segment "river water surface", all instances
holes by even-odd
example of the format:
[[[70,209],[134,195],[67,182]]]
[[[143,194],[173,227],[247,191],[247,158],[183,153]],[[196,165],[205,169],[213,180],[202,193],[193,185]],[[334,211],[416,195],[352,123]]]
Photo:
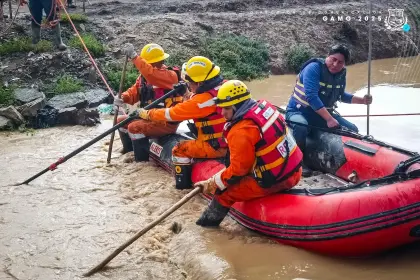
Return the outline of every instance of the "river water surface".
[[[132,154],[121,156],[117,151],[120,146],[119,141],[115,142],[112,164],[106,165],[107,147],[107,138],[100,141],[51,172],[45,174],[27,185],[15,186],[10,185],[24,180],[48,166],[60,157],[74,150],[111,126],[111,120],[104,120],[101,125],[91,128],[77,126],[37,130],[34,135],[23,133],[0,133],[0,279],[81,279],[83,274],[188,192],[175,190],[172,177],[152,163],[132,163]],[[323,256],[292,247],[279,244],[245,229],[229,218],[225,219],[220,229],[202,229],[194,224],[207,204],[197,196],[129,247],[110,263],[110,268],[96,274],[89,279],[293,279],[297,278],[326,280],[331,279],[419,279],[420,245],[415,244],[367,259],[342,259]],[[420,72],[415,70],[419,58],[382,60],[373,62],[372,80],[374,85],[383,84],[371,89],[374,100],[370,110],[372,114],[419,113],[420,89],[415,87],[420,81]],[[404,117],[370,117],[370,133],[376,138],[420,152],[420,116]],[[285,105],[293,87],[294,76],[284,75],[249,83],[254,96],[267,98],[279,105]],[[348,91],[362,96],[365,92],[367,64],[359,64],[348,67]],[[339,104],[338,111],[344,115],[357,115],[366,113],[366,106]],[[362,133],[366,132],[366,118],[351,118],[359,127]],[[181,226],[181,232],[175,233],[172,229],[174,222]]]

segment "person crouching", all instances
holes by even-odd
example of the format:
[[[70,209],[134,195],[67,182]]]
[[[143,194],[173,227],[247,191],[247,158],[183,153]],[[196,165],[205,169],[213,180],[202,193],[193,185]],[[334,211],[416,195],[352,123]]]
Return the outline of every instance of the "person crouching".
[[[224,130],[224,136],[227,140],[229,152],[229,161],[226,165],[227,167],[206,181],[197,182],[194,186],[202,186],[204,193],[214,194],[210,204],[195,224],[205,227],[219,225],[227,214],[234,203],[261,197],[292,188],[300,181],[302,170],[301,166],[303,155],[286,125],[285,121],[274,105],[265,100],[257,101],[253,99],[246,85],[238,80],[231,80],[224,83],[220,88],[215,101],[217,105],[222,108],[222,114],[227,121]]]

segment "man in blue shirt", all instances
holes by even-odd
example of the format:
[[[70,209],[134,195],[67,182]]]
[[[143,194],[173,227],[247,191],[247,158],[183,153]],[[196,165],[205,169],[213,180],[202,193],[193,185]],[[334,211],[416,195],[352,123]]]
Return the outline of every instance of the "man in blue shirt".
[[[349,62],[350,58],[350,53],[346,46],[342,45],[337,45],[332,47],[326,59],[317,58],[308,60],[301,68],[300,72],[297,77],[296,84],[286,110],[286,120],[297,123],[301,123],[304,125],[289,124],[293,129],[293,134],[300,149],[304,152],[306,144],[306,138],[309,132],[308,125],[329,128],[333,128],[341,126],[345,127],[353,131],[358,132],[357,126],[333,112],[337,101],[356,104],[372,104],[372,96],[357,97],[345,91],[346,81],[346,73],[345,64]],[[306,177],[310,176],[312,172],[305,166],[303,166],[303,176]]]

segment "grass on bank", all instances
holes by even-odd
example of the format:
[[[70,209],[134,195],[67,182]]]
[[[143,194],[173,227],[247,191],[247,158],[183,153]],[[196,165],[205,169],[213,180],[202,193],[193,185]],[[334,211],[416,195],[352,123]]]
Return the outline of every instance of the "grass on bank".
[[[209,58],[215,63],[221,67],[224,78],[229,79],[233,78],[243,80],[248,80],[265,77],[268,75],[268,70],[269,54],[268,47],[263,42],[243,36],[239,36],[230,34],[213,37],[206,37],[201,39],[199,45],[199,52],[200,54]]]
[[[97,57],[102,56],[105,54],[105,47],[94,35],[90,34],[82,34],[81,36],[86,46],[89,50],[93,56]],[[84,50],[83,46],[78,37],[72,37],[69,42],[70,46],[76,48],[81,49],[83,52]]]
[[[76,14],[69,14],[71,20],[75,23],[83,23],[88,21],[88,17],[87,16],[83,14],[79,14],[75,13]],[[60,22],[66,23],[70,22],[66,14],[64,13],[62,13],[60,17]]]
[[[109,82],[110,87],[117,93],[118,93],[120,85],[122,73],[122,65],[112,65],[114,66],[110,66],[105,69],[105,73]],[[137,79],[139,75],[139,71],[133,66],[129,64],[128,63],[125,78],[125,79],[123,87],[123,91],[125,91],[130,87],[135,84],[136,80]]]
[[[84,89],[82,81],[67,74],[63,74],[65,75],[60,76],[53,85],[47,86],[46,86],[45,91],[46,97],[51,98],[57,95],[64,94],[72,93],[81,91]]]
[[[297,44],[299,45],[294,45],[289,48],[285,53],[286,57],[286,64],[288,68],[296,73],[298,73],[300,69],[300,68],[303,64],[305,62],[309,59],[315,56],[315,52],[309,46],[301,44]]]
[[[37,44],[36,45],[32,45],[31,38],[27,37],[17,37],[19,38],[14,38],[11,40],[0,43],[0,55],[6,55],[14,53],[23,52],[28,52],[32,51],[36,53],[40,53],[45,52],[52,51],[53,47],[51,42],[50,41],[42,40]]]
[[[0,107],[6,107],[10,105],[13,105],[15,101],[14,91],[15,87],[12,86],[6,87],[2,85],[0,87]]]
[[[215,37],[204,38],[197,42],[199,50],[195,51],[195,55],[200,55],[208,57],[216,64],[221,67],[223,77],[226,79],[236,79],[249,80],[268,76],[268,70],[269,54],[267,46],[263,42],[255,40],[242,36],[228,34]],[[176,66],[181,67],[183,63],[189,59],[194,55],[181,51],[169,52],[170,56],[164,63],[169,66]],[[114,90],[118,91],[121,77],[122,66],[114,66],[106,68],[106,73],[111,86]],[[136,78],[139,76],[139,72],[133,67],[127,70],[124,90],[135,83]]]

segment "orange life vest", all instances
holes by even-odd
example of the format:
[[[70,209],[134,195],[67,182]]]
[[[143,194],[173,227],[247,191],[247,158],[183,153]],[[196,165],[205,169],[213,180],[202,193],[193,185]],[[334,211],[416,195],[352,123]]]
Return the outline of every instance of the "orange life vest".
[[[155,100],[161,97],[173,89],[167,89],[161,88],[154,86],[147,81],[143,76],[141,76],[138,91],[140,96],[139,101],[140,99],[140,107],[142,108],[153,102]],[[183,96],[178,94],[174,94],[174,95],[165,99],[163,103],[159,104],[156,108],[170,108],[183,101]],[[182,81],[179,68],[175,67],[171,68],[172,67],[167,67],[166,69],[175,71],[178,78],[178,82]]]
[[[210,115],[204,118],[194,119],[194,124],[198,132],[200,127],[203,134],[203,139],[209,143],[216,150],[220,148],[227,148],[227,143],[223,137],[223,131],[226,120],[221,113],[221,108],[217,107],[216,111]],[[210,90],[206,91],[206,92],[210,93],[213,97],[217,97],[218,90],[221,85]],[[215,106],[214,104],[210,106]]]
[[[275,106],[265,100],[260,100],[239,120],[233,123],[227,123],[224,132],[225,139],[229,131],[234,124],[244,119],[249,119],[255,122],[260,129],[262,139],[255,145],[256,160],[253,169],[253,175],[262,187],[267,188],[286,179],[301,167],[303,155],[296,143],[291,133],[285,124],[284,118],[278,111]]]

